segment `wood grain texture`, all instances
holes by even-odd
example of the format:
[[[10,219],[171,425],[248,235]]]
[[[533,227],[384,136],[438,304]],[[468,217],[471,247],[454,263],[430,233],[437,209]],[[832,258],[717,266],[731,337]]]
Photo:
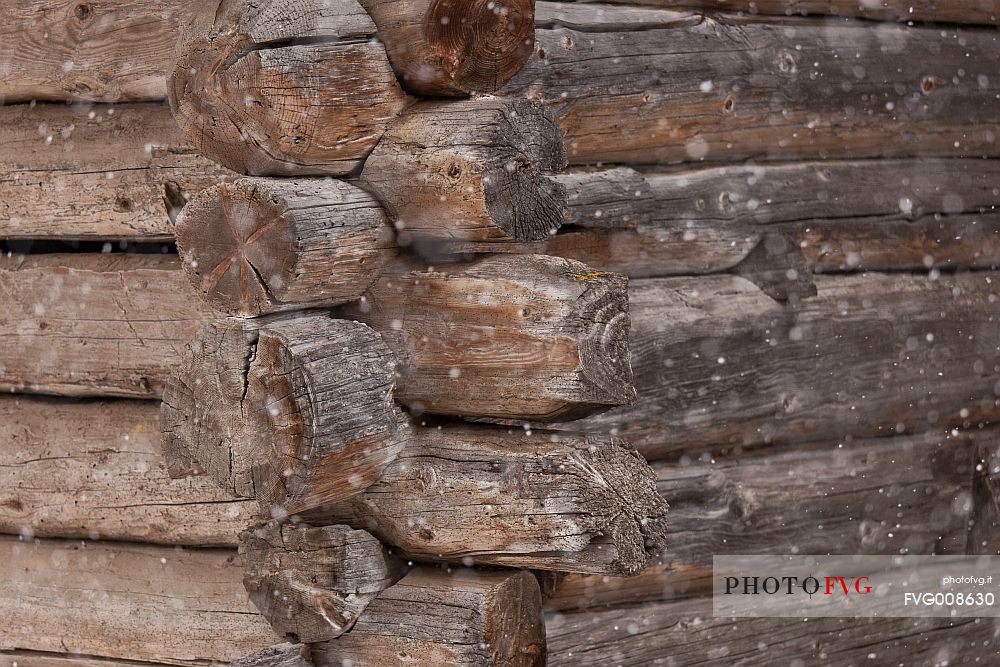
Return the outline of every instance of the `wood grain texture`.
[[[300,644],[282,643],[255,652],[233,661],[230,667],[312,667],[311,651],[307,645]]]
[[[381,43],[374,39],[375,25],[356,0],[303,0],[291,6],[280,0],[229,2],[214,0],[218,8],[214,15],[199,16],[184,30],[167,87],[171,107],[185,136],[205,155],[236,172],[252,175],[345,175],[360,166],[391,120],[411,102],[398,85]]]
[[[335,305],[359,298],[396,253],[392,230],[378,202],[359,188],[331,179],[242,178],[232,183],[224,183],[200,192],[182,211],[176,229],[177,244],[187,276],[216,309],[230,316],[255,316],[283,310],[299,310]]]
[[[153,397],[160,394],[185,345],[211,315],[183,277],[176,255],[92,254],[42,254],[0,256],[0,297],[5,305],[0,317],[0,335],[6,343],[0,347],[0,389],[77,396]]]
[[[378,334],[365,325],[317,315],[303,315],[270,321],[231,319],[209,323],[188,348],[179,369],[167,385],[161,411],[163,443],[171,475],[204,472],[230,493],[259,500],[263,514],[278,518],[351,497],[376,481],[384,468],[397,456],[405,438],[403,416],[394,401],[395,358]]]
[[[978,445],[976,452],[976,472],[972,490],[974,509],[968,532],[967,554],[1000,555],[1000,441],[983,439]]]
[[[351,501],[316,511],[323,523],[341,522],[365,528],[413,559],[618,575],[638,573],[663,547],[667,507],[654,488],[654,474],[633,449],[614,439],[576,437],[543,432],[530,433],[453,425],[436,428],[415,428],[397,462],[388,467],[379,481]]]
[[[370,289],[362,303],[341,309],[345,317],[359,319],[379,331],[400,360],[398,398],[413,411],[506,419],[544,421],[568,419],[630,402],[634,396],[627,350],[629,321],[625,279],[619,275],[593,271],[578,262],[537,255],[499,255],[464,264],[387,271]]]
[[[52,100],[75,99],[108,102],[121,102],[162,99],[164,95],[163,74],[172,64],[172,53],[177,32],[190,10],[182,0],[152,0],[139,7],[126,0],[16,0],[5,4],[5,20],[0,28],[0,104],[32,100]]]
[[[853,667],[860,664],[902,664],[925,667],[947,664],[988,664],[997,660],[999,650],[995,638],[999,628],[996,619],[898,618],[874,619],[852,618],[776,619],[767,618],[739,619],[713,617],[711,599],[704,598],[686,601],[658,603],[643,606],[575,614],[548,613],[546,623],[550,666],[595,667],[606,665],[653,666],[668,658],[674,666],[722,664],[745,667],[774,665],[777,656],[784,660],[841,667]]]
[[[0,617],[17,620],[0,633],[0,649],[45,651],[177,664],[199,661],[228,661],[273,643],[277,639],[265,620],[253,610],[240,581],[241,574],[235,551],[183,549],[97,542],[37,541],[22,542],[15,538],[0,538]]]
[[[240,533],[239,551],[244,570],[243,581],[252,602],[267,619],[277,634],[308,643],[334,639],[350,631],[367,606],[378,594],[401,578],[405,572],[405,565],[387,553],[380,543],[368,533],[341,525],[317,527],[276,523],[272,521]]]
[[[659,491],[669,505],[666,547],[658,559],[635,577],[619,578],[570,574],[559,582],[545,606],[551,609],[577,609],[710,594],[713,555],[800,554],[965,554],[967,525],[980,509],[980,501],[972,496],[977,448],[1000,443],[1000,431],[989,429],[944,435],[928,434],[772,448],[729,458],[654,463]]]
[[[501,4],[488,0],[359,0],[378,28],[378,37],[386,46],[387,55],[401,83],[413,94],[429,96],[463,96],[475,92],[494,92],[521,69],[531,53],[534,41],[534,0],[507,0]]]
[[[627,440],[649,459],[700,449],[733,450],[760,444],[913,433],[992,421],[1000,414],[1000,361],[998,304],[1000,276],[988,271],[954,274],[864,274],[815,277],[818,294],[794,307],[777,303],[748,281],[735,276],[633,280],[630,287],[631,355],[638,397],[634,406],[618,408],[563,427],[616,433]]]
[[[539,105],[523,100],[510,100],[488,96],[462,101],[418,103],[392,123],[367,160],[359,179],[384,205],[400,233],[400,244],[457,241],[533,241],[548,238],[562,223],[565,205],[564,188],[543,173],[562,168],[566,163],[561,131]]]
[[[4,396],[0,402],[0,532],[28,536],[103,539],[190,546],[236,545],[236,536],[258,509],[250,502],[227,495],[206,477],[170,478],[159,445],[160,436],[158,404],[144,401],[75,402],[22,396]]]
[[[732,165],[641,174],[624,168],[570,173],[557,176],[571,191],[568,226],[535,251],[573,258],[598,268],[621,272],[633,277],[712,273],[731,269],[745,259],[768,231],[794,239],[814,272],[964,267],[991,268],[1000,264],[1000,216],[996,209],[1000,176],[1000,161],[975,159],[964,160],[908,159],[810,162],[768,165]]]
[[[162,663],[139,662],[109,658],[59,653],[50,653],[31,651],[0,651],[0,667],[146,667]]]
[[[436,667],[442,665],[486,667],[541,667],[546,664],[546,643],[538,583],[530,573],[522,571],[479,571],[463,569],[447,571],[419,568],[379,595],[371,604],[351,632],[335,640],[314,645],[311,652],[317,667],[337,667],[346,664],[386,667]]]
[[[756,15],[793,16],[826,15],[904,22],[931,22],[994,25],[1000,22],[1000,7],[995,0],[950,0],[943,2],[936,0],[879,0],[875,2],[857,2],[853,0],[614,0],[614,3],[673,9],[685,8],[708,11],[743,12]],[[576,0],[581,3],[591,0]]]
[[[236,175],[197,155],[182,137],[166,106],[155,104],[128,104],[124,105],[26,105],[0,106],[0,145],[5,146],[0,158],[0,238],[108,239],[167,240],[173,238],[173,222],[189,195]]]
[[[610,7],[584,21],[582,6],[574,9],[574,28],[560,26],[557,14],[551,28],[536,29],[535,55],[501,92],[513,96],[524,96],[546,104],[566,133],[570,164],[615,163],[640,164],[715,161],[924,156],[980,157],[998,155],[1000,127],[991,111],[1000,87],[993,73],[1000,67],[1000,37],[994,30],[922,28],[844,20],[776,19],[767,22],[747,17],[705,17],[694,25],[667,11],[659,28],[654,21],[640,30],[623,31]]]

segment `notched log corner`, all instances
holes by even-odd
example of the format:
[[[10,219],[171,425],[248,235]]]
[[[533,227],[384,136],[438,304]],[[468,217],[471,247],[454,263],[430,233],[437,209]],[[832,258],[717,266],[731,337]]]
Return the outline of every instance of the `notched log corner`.
[[[226,315],[255,316],[272,312],[332,306],[359,298],[396,253],[392,230],[378,202],[363,190],[333,179],[309,179],[241,178],[234,182],[217,185],[198,193],[183,211],[174,233],[187,277],[214,307]]]
[[[368,533],[341,525],[318,527],[271,522],[241,532],[239,550],[244,570],[244,584],[251,600],[279,635],[308,643],[333,639],[349,631],[360,615],[377,594],[400,579],[405,574],[405,564],[387,553],[380,543]]]
[[[526,101],[487,96],[462,101],[417,103],[392,123],[366,162],[360,181],[384,204],[399,233],[399,244],[414,244],[417,250],[431,255],[447,252],[447,243],[463,241],[493,242],[534,241],[547,238],[562,224],[566,206],[565,188],[547,173],[562,168],[566,163],[562,132],[541,105]]]
[[[168,99],[178,123],[188,140],[204,155],[239,173],[258,175],[346,174],[357,168],[385,130],[386,124],[411,102],[399,86],[381,43],[374,39],[376,27],[357,0],[302,0],[291,13],[287,3],[276,0],[220,0],[214,16],[208,11],[199,13],[180,38],[177,61],[167,85]]]
[[[447,265],[427,270],[399,268],[381,275],[360,304],[345,307],[344,315],[367,323],[380,332],[400,360],[399,398],[411,411],[506,420],[541,421],[571,419],[633,402],[635,395],[629,352],[629,309],[626,277],[617,274],[594,271],[576,261],[539,255],[498,255],[467,263]]]
[[[265,515],[279,516],[298,512],[320,504],[347,498],[369,486],[402,448],[402,415],[394,402],[394,358],[378,334],[360,323],[334,320],[324,316],[304,315],[259,321],[231,319],[208,324],[189,348],[186,358],[167,386],[160,414],[164,448],[172,475],[203,471],[229,491],[261,502]]]

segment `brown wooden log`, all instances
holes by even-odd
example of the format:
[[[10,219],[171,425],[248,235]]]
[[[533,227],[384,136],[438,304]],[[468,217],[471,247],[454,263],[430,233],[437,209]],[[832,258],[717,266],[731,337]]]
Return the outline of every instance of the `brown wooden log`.
[[[542,173],[566,166],[561,131],[543,111],[541,106],[522,100],[483,97],[465,101],[417,103],[388,127],[387,132],[367,160],[360,181],[382,201],[400,233],[400,243],[419,241],[530,241],[548,238],[562,223],[565,204],[564,189]]]
[[[496,91],[521,69],[531,53],[534,42],[534,0],[507,0],[501,4],[486,0],[459,1],[453,0],[359,0],[377,25],[379,39],[385,43],[388,56],[401,83],[413,94],[432,96],[464,96],[470,93]]]
[[[996,31],[881,24],[877,30],[868,22],[706,17],[693,23],[689,15],[663,11],[661,21],[644,21],[641,30],[625,30],[612,7],[591,7],[589,19],[574,2],[574,27],[562,27],[557,11],[550,25],[536,30],[535,55],[500,93],[527,97],[546,104],[565,132],[570,164],[619,163],[629,164],[921,156],[983,157],[999,155],[1000,124],[990,112],[1000,86],[994,74],[1000,66]]]
[[[1000,442],[984,438],[979,443],[976,453],[976,473],[972,491],[974,510],[970,521],[966,552],[970,554],[1000,555]]]
[[[593,271],[579,263],[551,257],[504,255],[431,269],[387,272],[372,286],[361,304],[343,307],[344,316],[360,319],[379,331],[400,360],[398,397],[411,411],[535,421],[570,419],[615,405],[628,404],[634,397],[627,351],[629,323],[625,279],[619,275]]]
[[[360,189],[337,180],[303,179],[243,178],[235,182],[218,185],[199,193],[183,210],[176,227],[177,244],[187,276],[215,308],[229,315],[254,316],[284,310],[296,310],[335,305],[359,298],[374,281],[385,264],[395,256],[395,243],[387,219],[377,201]]]
[[[1000,429],[829,442],[764,449],[735,457],[654,463],[658,490],[670,506],[665,548],[657,559],[636,576],[622,578],[573,574],[559,581],[545,606],[551,609],[577,609],[711,594],[712,558],[717,555],[799,554],[900,554],[921,555],[965,553],[967,525],[981,507],[972,492],[976,449],[1000,443]]]
[[[393,400],[395,361],[377,333],[358,323],[308,315],[270,322],[229,319],[208,324],[188,350],[182,367],[166,388],[161,414],[164,447],[173,476],[185,474],[184,463],[194,471],[203,471],[227,490],[239,496],[258,499],[265,513],[279,517],[350,497],[373,483],[402,447],[401,414]]]
[[[669,658],[671,663],[680,667],[711,664],[736,664],[748,667],[763,667],[786,661],[847,667],[863,664],[899,664],[930,667],[946,662],[950,664],[988,664],[998,659],[996,618],[822,618],[798,619],[713,617],[711,598],[653,604],[577,614],[548,614],[545,622],[551,667],[576,667],[580,665],[654,665]]]
[[[0,290],[5,308],[0,318],[0,335],[6,343],[0,347],[0,389],[75,396],[102,395],[133,397],[158,396],[185,346],[211,314],[184,279],[176,255],[65,254],[0,255]]]
[[[57,653],[43,653],[31,651],[0,651],[0,667],[163,667],[164,663],[154,663],[67,654]]]
[[[950,0],[946,2],[931,0],[880,0],[876,2],[856,2],[852,0],[615,0],[616,3],[646,7],[681,8],[710,11],[738,12],[756,15],[791,16],[827,15],[904,22],[932,22],[995,25],[1000,21],[1000,7],[995,0]],[[592,0],[575,0],[580,3]]]
[[[732,451],[757,444],[812,441],[918,432],[990,422],[1000,417],[997,383],[1000,379],[1000,323],[995,306],[1000,295],[1000,275],[983,271],[961,274],[867,274],[815,277],[818,296],[802,300],[797,307],[779,304],[750,282],[735,276],[633,280],[630,287],[631,361],[636,373],[637,403],[563,426],[570,431],[613,432],[625,438],[649,459],[704,449]]]
[[[174,236],[173,223],[189,195],[236,175],[195,154],[183,139],[168,109],[158,104],[125,105],[26,105],[0,106],[0,143],[5,147],[0,157],[0,239],[114,239],[169,240]],[[121,4],[116,0],[107,2],[80,4],[98,13],[105,4]],[[0,51],[10,43],[0,39]]]
[[[313,663],[309,646],[301,644],[281,643],[255,652],[231,662],[231,667],[312,667]]]
[[[366,529],[414,559],[620,575],[638,573],[663,546],[666,505],[656,493],[648,464],[633,450],[618,440],[482,428],[455,426],[414,429],[399,459],[386,469],[379,481],[350,501],[322,508],[309,517],[310,521],[345,523]]]
[[[245,527],[257,509],[254,503],[227,494],[205,476],[171,480],[160,447],[159,404],[149,401],[68,402],[64,400],[10,395],[0,398],[0,532],[26,536],[83,538],[198,546],[235,546],[237,533]]]
[[[0,617],[9,620],[0,636],[0,651],[22,650],[77,654],[163,663],[230,661],[277,640],[267,622],[253,609],[240,582],[241,574],[235,551],[145,546],[132,544],[0,538]]]
[[[350,630],[375,596],[404,576],[405,567],[402,562],[389,555],[378,541],[368,533],[341,525],[320,527],[284,524],[272,521],[240,533],[240,551],[244,572],[244,584],[254,605],[267,618],[275,632],[296,641],[313,642],[335,639]]]
[[[383,592],[372,602],[351,632],[335,640],[314,645],[312,651],[316,665],[378,665],[382,667],[426,667],[475,665],[485,667],[540,667],[546,664],[546,642],[538,583],[529,572],[457,570],[447,572],[429,569],[417,569]]]
[[[221,4],[214,16],[206,14],[207,21],[195,20],[182,37],[167,89],[172,110],[187,139],[204,155],[237,172],[253,175],[343,175],[359,167],[393,118],[410,103],[399,87],[381,43],[374,39],[375,25],[356,0],[305,0],[290,13],[287,3],[274,0],[259,3],[246,0]]]

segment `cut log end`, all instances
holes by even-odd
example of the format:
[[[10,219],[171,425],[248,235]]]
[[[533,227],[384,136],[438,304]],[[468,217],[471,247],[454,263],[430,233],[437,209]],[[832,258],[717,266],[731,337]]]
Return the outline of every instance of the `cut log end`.
[[[359,298],[395,253],[391,230],[379,204],[364,191],[336,180],[297,180],[246,178],[209,188],[194,197],[181,214],[176,227],[176,239],[187,276],[212,305],[227,316],[256,316],[276,311],[331,306]]]
[[[267,513],[290,514],[355,495],[373,483],[401,449],[403,436],[398,431],[402,416],[393,401],[395,360],[378,335],[365,325],[309,315],[266,323],[258,331],[247,321],[229,320],[212,324],[202,332],[164,397],[162,420],[165,447],[174,472],[197,466],[234,494],[259,500]]]
[[[244,584],[251,600],[267,619],[278,634],[305,642],[324,641],[338,637],[351,629],[360,615],[377,594],[401,578],[405,569],[401,561],[389,555],[378,541],[366,532],[340,525],[315,528],[303,525],[281,525],[273,521],[240,534],[240,553],[244,569]]]
[[[500,88],[522,69],[530,56],[534,45],[534,0],[506,0],[502,3],[491,0],[412,0],[403,3],[380,0],[362,0],[379,27],[379,35],[386,43],[390,59],[404,86],[413,93],[430,96],[461,96],[476,92],[493,92]]]

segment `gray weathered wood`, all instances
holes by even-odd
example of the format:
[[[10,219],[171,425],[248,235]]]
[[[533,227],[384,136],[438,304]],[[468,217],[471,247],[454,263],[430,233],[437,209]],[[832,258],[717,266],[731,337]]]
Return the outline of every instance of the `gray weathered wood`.
[[[1000,441],[995,439],[981,438],[976,451],[976,472],[972,490],[974,508],[969,527],[967,546],[967,554],[1000,555]]]
[[[340,525],[319,527],[276,523],[272,521],[241,532],[239,550],[244,570],[244,583],[251,600],[279,635],[308,643],[333,639],[349,631],[376,595],[401,578],[406,570],[404,564],[388,554],[379,542],[367,532]]]
[[[231,667],[312,667],[311,651],[307,645],[287,643],[281,643],[255,652],[231,662]]]
[[[185,346],[211,314],[182,275],[176,255],[91,254],[0,255],[0,298],[4,305],[0,320],[0,385],[1,389],[77,396],[98,395],[149,397],[158,396]]]
[[[559,582],[546,607],[569,609],[711,594],[712,556],[766,554],[961,554],[965,552],[967,525],[981,507],[972,494],[976,448],[1000,443],[1000,431],[991,429],[943,435],[933,433],[765,449],[728,458],[654,463],[660,493],[669,504],[665,549],[656,561],[636,576],[624,578],[570,575]]]
[[[943,664],[989,664],[997,660],[997,618],[885,618],[737,619],[713,616],[711,598],[689,600],[574,614],[551,613],[545,618],[551,667],[570,667],[606,665],[649,666],[667,663],[681,667],[697,665],[738,665],[742,667],[768,667],[780,662],[850,667],[867,664],[931,667]]]
[[[184,32],[178,50],[178,59],[167,86],[169,102],[185,136],[206,156],[235,171],[253,175],[347,174],[360,166],[389,123],[410,102],[397,83],[381,43],[374,39],[375,25],[356,0],[302,0],[292,10],[281,0],[218,2],[217,13],[196,18]]]
[[[638,397],[635,405],[616,409],[563,426],[569,430],[611,431],[624,437],[649,459],[704,448],[731,450],[763,443],[819,440],[919,432],[992,421],[1000,415],[997,386],[1000,376],[1000,319],[996,306],[1000,297],[1000,274],[983,271],[960,274],[865,274],[816,277],[817,296],[801,300],[797,307],[777,303],[744,278],[729,276],[635,280],[630,285],[631,355]]]
[[[830,15],[835,16],[853,16],[869,19],[907,22],[916,21],[994,25],[1000,22],[1000,7],[995,0],[950,0],[943,2],[936,0],[879,0],[875,2],[859,2],[855,0],[613,0],[624,5],[638,5],[650,12],[654,6],[673,9],[682,8],[708,11],[741,12],[752,14],[783,16]],[[544,3],[548,5],[563,5],[566,3]],[[592,0],[577,0],[578,4]]]
[[[243,588],[235,550],[185,549],[116,543],[76,542],[53,540],[21,541],[16,538],[0,538],[0,618],[13,619],[0,634],[0,649],[42,651],[178,664],[196,661],[228,661],[275,642],[277,638],[265,620],[252,607]]]
[[[499,255],[469,263],[406,271],[404,265],[385,273],[371,288],[361,303],[342,308],[344,315],[366,322],[381,333],[400,361],[398,398],[413,411],[507,419],[546,421],[568,419],[630,402],[634,397],[628,353],[629,314],[625,279],[619,275],[593,271],[578,262],[537,255]]]
[[[509,100],[487,96],[464,101],[426,102],[415,105],[392,123],[365,163],[360,181],[381,200],[399,230],[401,243],[425,241],[532,241],[547,238],[562,224],[566,197],[562,187],[543,173],[566,166],[561,132],[541,106],[522,100]]]
[[[241,178],[235,182],[218,185],[197,194],[180,215],[176,228],[177,245],[188,277],[216,308],[227,315],[254,316],[282,310],[296,310],[335,305],[359,298],[395,253],[393,233],[379,203],[364,191],[340,181],[328,179]]]
[[[520,428],[510,431],[456,425],[438,428],[415,428],[397,462],[388,467],[379,481],[350,501],[316,511],[324,522],[342,522],[366,529],[416,560],[437,560],[549,570],[623,575],[638,573],[664,545],[666,503],[656,494],[652,470],[636,452],[617,440],[538,432],[527,434]]]
[[[265,323],[235,318],[207,324],[186,352],[182,366],[167,385],[160,418],[171,475],[183,475],[185,462],[194,472],[203,471],[228,491],[260,501],[263,513],[280,517],[353,496],[374,482],[403,446],[402,415],[393,400],[395,359],[376,332],[361,324],[308,314]]]
[[[1000,36],[993,30],[899,26],[846,20],[776,19],[767,22],[747,17],[707,17],[693,25],[667,11],[662,23],[676,26],[622,31],[610,7],[585,21],[581,6],[574,10],[574,28],[554,26],[536,30],[535,55],[501,92],[545,102],[566,133],[570,164],[615,163],[646,164],[715,161],[924,156],[995,156],[1000,154],[1000,123],[992,112],[1000,85],[994,73],[1000,68]]]
[[[0,195],[0,238],[115,239],[167,240],[173,237],[173,222],[187,198],[199,190],[236,175],[197,155],[184,141],[167,108],[158,104],[134,104],[126,105],[28,105],[0,106]],[[104,2],[78,5],[99,11]]]
[[[473,92],[491,92],[497,90],[522,68],[530,54],[534,43],[534,0],[508,0],[501,4],[488,0],[457,1],[453,0],[359,0],[378,27],[378,37],[386,46],[387,54],[401,83],[413,94],[435,96],[463,96]]]
[[[247,524],[256,510],[254,503],[227,495],[205,476],[171,480],[161,451],[158,406],[155,402],[137,401],[76,402],[23,396],[0,397],[0,532],[29,536],[86,538],[199,546],[236,545],[236,534]]]
[[[321,667],[333,667],[347,664],[386,667],[429,667],[452,666],[501,667],[541,667],[546,664],[546,642],[538,583],[530,573],[522,571],[480,571],[461,569],[447,572],[420,568],[380,594],[370,605],[351,632],[333,641],[316,644],[312,648],[315,664]]]

